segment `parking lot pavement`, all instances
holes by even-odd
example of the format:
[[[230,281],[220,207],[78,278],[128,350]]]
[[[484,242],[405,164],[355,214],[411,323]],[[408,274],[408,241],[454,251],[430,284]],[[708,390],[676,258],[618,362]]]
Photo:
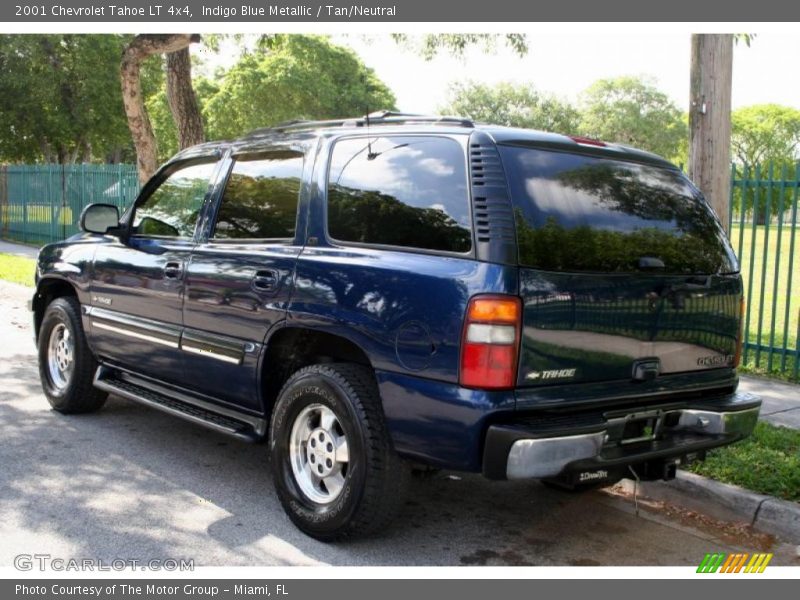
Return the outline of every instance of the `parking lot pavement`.
[[[431,479],[415,481],[395,526],[376,538],[331,545],[316,542],[297,531],[283,513],[272,486],[265,445],[247,444],[115,397],[97,414],[68,417],[51,411],[40,389],[26,303],[31,290],[0,281],[0,433],[0,566],[10,566],[18,553],[46,553],[59,558],[132,559],[192,558],[197,566],[253,565],[697,565],[707,551],[770,551],[776,554],[772,564],[799,564],[793,548],[764,535],[674,511],[641,511],[638,517],[630,501],[601,493],[574,495],[554,491],[533,482],[489,482],[478,476],[443,473]]]

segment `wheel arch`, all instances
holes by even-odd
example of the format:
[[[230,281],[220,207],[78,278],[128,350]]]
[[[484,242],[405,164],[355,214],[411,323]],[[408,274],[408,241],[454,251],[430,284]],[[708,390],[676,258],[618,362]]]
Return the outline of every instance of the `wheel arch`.
[[[306,327],[286,325],[272,333],[266,342],[261,365],[259,383],[266,415],[270,414],[281,389],[292,373],[302,368],[313,364],[343,362],[359,364],[374,369],[370,358],[360,345],[345,336]]]
[[[38,282],[36,291],[32,301],[32,309],[34,316],[34,329],[35,339],[38,339],[40,329],[46,308],[52,301],[58,298],[67,296],[78,297],[77,291],[73,285],[66,280],[58,277],[44,277]]]

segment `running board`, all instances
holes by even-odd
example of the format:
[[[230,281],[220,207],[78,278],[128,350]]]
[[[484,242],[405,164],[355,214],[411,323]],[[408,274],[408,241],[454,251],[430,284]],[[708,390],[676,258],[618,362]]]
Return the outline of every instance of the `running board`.
[[[246,441],[254,442],[263,439],[266,431],[266,420],[248,415],[239,414],[181,392],[161,386],[156,383],[143,380],[124,372],[101,364],[95,375],[94,386],[99,389],[162,411]]]

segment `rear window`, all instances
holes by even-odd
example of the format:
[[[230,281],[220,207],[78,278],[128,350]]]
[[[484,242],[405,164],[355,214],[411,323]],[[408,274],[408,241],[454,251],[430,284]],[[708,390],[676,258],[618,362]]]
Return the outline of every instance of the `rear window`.
[[[704,274],[737,272],[738,265],[723,230],[703,198],[683,175],[675,170],[590,156],[512,146],[500,146],[500,153],[507,173],[515,211],[520,263],[537,269],[557,271],[627,272],[646,270],[676,274]]]
[[[328,186],[328,230],[331,237],[339,241],[465,253],[471,249],[471,225],[465,154],[461,144],[449,138],[429,136],[377,136],[369,138],[346,139],[336,142],[332,154]]]

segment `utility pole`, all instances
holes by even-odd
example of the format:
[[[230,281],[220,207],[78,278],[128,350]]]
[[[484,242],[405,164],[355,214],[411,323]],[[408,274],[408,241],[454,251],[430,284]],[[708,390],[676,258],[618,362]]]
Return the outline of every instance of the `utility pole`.
[[[733,34],[692,34],[691,39],[690,102],[689,123],[690,136],[689,145],[689,176],[698,186],[716,213],[728,234],[729,220],[731,120],[731,107]]]

